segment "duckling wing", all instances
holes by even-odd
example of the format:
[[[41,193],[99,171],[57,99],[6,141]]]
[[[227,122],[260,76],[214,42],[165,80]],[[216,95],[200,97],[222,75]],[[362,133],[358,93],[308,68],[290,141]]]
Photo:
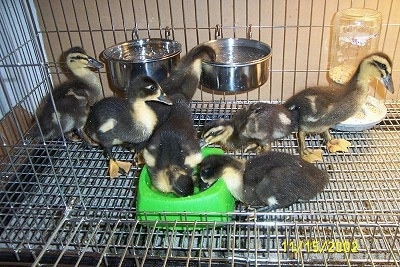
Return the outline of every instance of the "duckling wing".
[[[87,120],[86,126],[85,126],[87,134],[93,139],[106,147],[114,144],[131,143],[136,143],[144,140],[135,140],[137,136],[133,133],[136,130],[134,122],[130,114],[129,105],[127,100],[114,97],[109,97],[99,101],[92,107]]]
[[[292,124],[291,115],[290,111],[281,105],[276,104],[262,103],[257,103],[252,105],[250,110],[252,111],[249,117],[249,122],[247,125],[245,133],[254,138],[262,140],[265,142],[270,142],[277,139],[285,136],[290,133]]]
[[[321,132],[333,125],[351,116],[354,111],[354,107],[348,100],[345,92],[342,87],[316,87],[308,88],[289,98],[283,105],[290,110],[298,109],[299,113],[299,127],[304,128],[310,127],[309,131]]]
[[[255,143],[260,146],[265,146],[278,139],[287,136],[292,131],[293,125],[291,112],[281,105],[261,102],[258,103],[254,103],[237,112],[232,119],[235,130],[233,136],[237,136],[236,139],[240,140],[241,145],[252,143]]]
[[[50,95],[47,95],[37,112],[38,121],[45,139],[51,139],[60,137],[64,133],[83,128],[86,122],[87,116],[89,112],[89,106],[85,92],[81,90],[81,84],[78,82],[74,83],[66,83],[55,89],[52,94],[54,105]],[[32,138],[37,138],[40,134],[39,129],[36,125],[30,134]],[[62,134],[59,130],[58,122],[60,123],[62,130]]]
[[[271,166],[268,168],[263,168],[261,165],[259,168],[255,168],[250,170],[246,169],[244,176],[245,200],[253,205],[263,205],[281,207],[287,206],[298,201],[298,196],[301,189],[296,183],[296,180],[292,180],[290,177],[294,174],[292,169],[285,166]]]
[[[271,151],[255,158],[246,165],[246,169],[244,175],[244,185],[256,188],[255,190],[258,201],[265,205],[274,205],[278,207],[285,207],[294,203],[300,200],[307,200],[316,196],[325,186],[328,182],[329,178],[326,172],[307,162],[296,156],[281,152],[275,152]]]

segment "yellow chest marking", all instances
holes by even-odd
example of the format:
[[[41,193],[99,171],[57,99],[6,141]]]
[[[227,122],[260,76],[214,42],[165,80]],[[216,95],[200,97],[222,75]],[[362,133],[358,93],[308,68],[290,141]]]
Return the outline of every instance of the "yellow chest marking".
[[[147,129],[153,130],[157,123],[157,116],[153,110],[143,101],[135,101],[133,105],[133,112],[132,117],[134,121],[142,125]]]

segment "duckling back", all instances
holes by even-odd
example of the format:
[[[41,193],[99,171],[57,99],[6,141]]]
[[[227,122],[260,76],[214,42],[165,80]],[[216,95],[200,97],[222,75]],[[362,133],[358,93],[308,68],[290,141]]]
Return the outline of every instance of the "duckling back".
[[[236,149],[246,145],[246,150],[253,149],[258,149],[262,151],[268,151],[273,141],[280,139],[288,135],[297,127],[298,117],[298,110],[291,111],[281,105],[259,102],[249,105],[237,111],[230,120],[219,120],[208,123],[204,126],[203,135],[204,140],[207,144],[220,143],[225,149]]]
[[[261,145],[269,144],[276,140],[287,136],[292,132],[296,123],[293,118],[297,118],[291,112],[283,106],[278,104],[273,104],[260,102],[249,105],[243,112],[239,112],[232,119],[241,141],[246,143],[255,142]]]
[[[87,133],[91,138],[105,147],[109,147],[119,144],[135,144],[147,141],[153,132],[158,123],[158,119],[157,115],[151,106],[147,105],[148,101],[152,101],[163,102],[159,105],[168,105],[172,104],[167,98],[156,81],[150,77],[144,76],[139,76],[130,83],[130,87],[127,90],[127,98],[108,97],[101,100],[94,105],[90,112],[85,129]]]
[[[286,207],[301,200],[308,200],[313,198],[322,191],[329,181],[329,176],[327,172],[304,160],[297,156],[282,152],[270,151],[259,155],[247,161],[246,164],[243,178],[244,188],[244,201],[252,205],[262,206],[266,205],[272,209]]]
[[[173,70],[170,76],[162,81],[160,83],[165,93],[169,96],[176,94],[182,94],[182,98],[186,99],[187,102],[191,101],[199,84],[202,69],[201,64],[203,58],[207,58],[211,60],[215,60],[215,52],[210,46],[204,45],[198,45],[190,50],[181,60],[178,64]]]

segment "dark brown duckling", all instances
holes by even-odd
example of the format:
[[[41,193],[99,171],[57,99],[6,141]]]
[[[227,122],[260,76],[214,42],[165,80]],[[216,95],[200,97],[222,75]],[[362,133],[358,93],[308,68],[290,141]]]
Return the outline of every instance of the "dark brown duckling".
[[[340,85],[307,88],[300,92],[294,95],[285,102],[284,106],[291,110],[299,110],[298,135],[299,151],[301,156],[305,159],[310,162],[318,160],[322,160],[322,151],[312,151],[307,149],[305,143],[305,134],[312,133],[322,134],[328,150],[332,152],[340,151],[347,152],[348,148],[351,144],[347,140],[341,139],[332,139],[329,130],[330,127],[347,119],[357,113],[365,103],[369,90],[369,83],[375,79],[381,81],[388,91],[394,93],[394,88],[391,76],[392,67],[392,63],[389,57],[383,53],[378,52],[369,55],[362,59],[356,71],[348,82],[342,86]]]
[[[272,142],[285,137],[295,130],[298,119],[298,110],[290,111],[282,105],[278,104],[272,104],[261,102],[257,102],[249,105],[237,111],[230,120],[226,120],[220,119],[207,123],[204,127],[202,135],[204,145],[208,145],[218,143],[225,149],[232,150],[245,146],[245,152],[255,150],[258,152],[270,151]]]
[[[193,172],[194,168],[202,159],[199,142],[189,106],[189,102],[192,98],[199,83],[201,72],[201,62],[202,58],[215,58],[215,53],[213,49],[205,45],[199,45],[188,52],[181,60],[168,78],[161,83],[166,93],[172,100],[174,104],[170,107],[170,111],[166,119],[154,133],[143,152],[143,157],[148,167],[148,169],[153,185],[159,190],[163,192],[172,192],[179,196],[187,196],[193,194],[194,188]],[[161,114],[161,110],[156,108],[157,112]]]
[[[56,139],[60,137],[64,134],[70,134],[75,131],[83,141],[90,143],[90,141],[85,134],[83,130],[91,106],[102,97],[102,87],[96,73],[91,70],[91,68],[99,69],[103,67],[104,65],[87,54],[83,48],[79,47],[74,47],[65,52],[65,59],[66,65],[73,75],[73,78],[55,88],[52,92],[52,94],[47,96],[42,104],[38,109],[36,113],[38,124],[33,127],[28,136],[33,139],[39,139],[42,135],[44,140]]]
[[[96,142],[100,144],[104,149],[105,154],[109,160],[109,170],[111,179],[119,176],[120,168],[127,172],[131,166],[131,163],[127,163],[115,160],[112,156],[112,146],[124,144],[133,146],[148,140],[153,132],[158,122],[158,117],[152,108],[148,105],[148,101],[157,101],[171,106],[172,103],[166,96],[157,82],[148,76],[139,76],[131,82],[127,90],[127,98],[108,97],[103,99],[95,104],[90,111],[85,129],[87,134]]]
[[[246,204],[253,206],[263,206],[257,211],[270,211],[275,209],[287,207],[301,200],[309,200],[313,198],[322,191],[329,181],[329,176],[327,172],[318,168],[310,163],[297,156],[282,152],[270,151],[259,155],[247,161],[243,161],[227,155],[212,155],[205,158],[198,166],[198,172],[201,179],[208,184],[212,184],[219,178],[224,180],[232,195],[238,200]]]

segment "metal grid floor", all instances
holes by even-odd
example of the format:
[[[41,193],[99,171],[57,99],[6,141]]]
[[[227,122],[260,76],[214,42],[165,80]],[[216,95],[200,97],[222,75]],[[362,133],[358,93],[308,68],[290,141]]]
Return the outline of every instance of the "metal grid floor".
[[[46,265],[66,264],[79,265],[118,266],[133,265],[146,266],[254,266],[267,264],[303,266],[399,266],[400,256],[400,172],[400,106],[388,103],[388,117],[373,129],[362,132],[331,132],[334,136],[347,139],[353,144],[349,153],[324,154],[323,162],[316,164],[330,173],[330,182],[323,192],[315,199],[269,213],[255,214],[243,209],[239,203],[234,213],[224,215],[233,219],[225,223],[212,222],[190,223],[186,230],[177,230],[183,222],[170,222],[166,230],[136,219],[135,201],[137,180],[140,168],[135,167],[125,176],[112,180],[107,177],[107,165],[101,151],[95,148],[85,148],[79,143],[52,142],[46,145],[23,144],[10,148],[8,161],[1,162],[0,225],[0,262],[13,261]],[[196,126],[199,132],[207,121],[219,118],[229,118],[231,114],[249,102],[193,102],[191,106]],[[273,149],[296,154],[297,143],[294,135],[275,143]],[[115,148],[116,158],[132,161],[132,154],[119,148]],[[308,145],[319,149],[322,140],[317,136],[311,136],[307,141]],[[240,151],[227,152],[245,158],[253,156]],[[197,224],[203,229],[194,229]]]

